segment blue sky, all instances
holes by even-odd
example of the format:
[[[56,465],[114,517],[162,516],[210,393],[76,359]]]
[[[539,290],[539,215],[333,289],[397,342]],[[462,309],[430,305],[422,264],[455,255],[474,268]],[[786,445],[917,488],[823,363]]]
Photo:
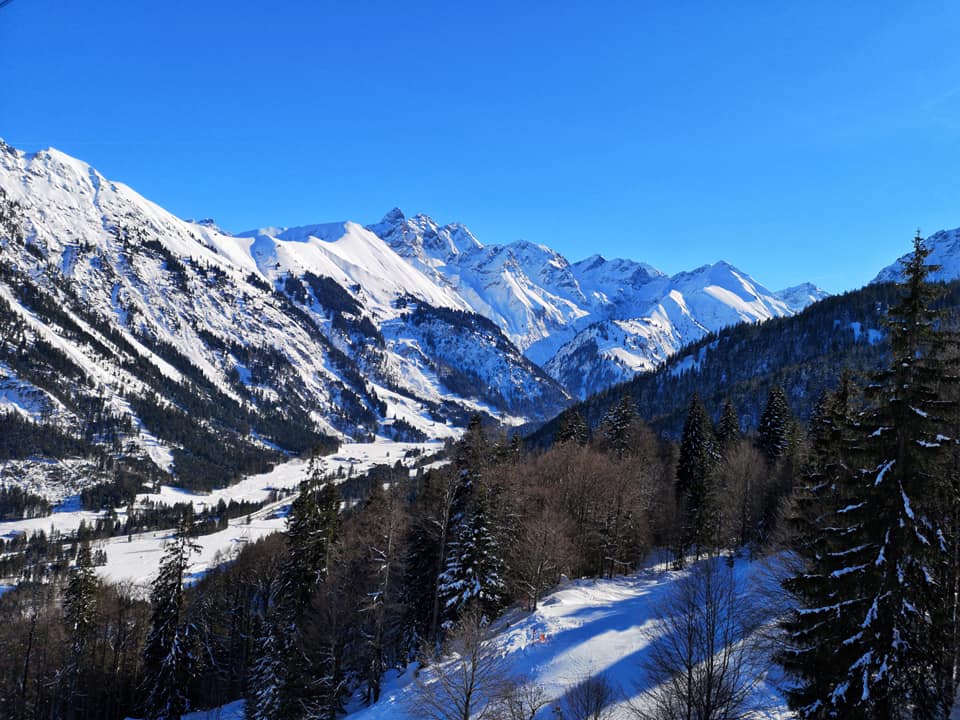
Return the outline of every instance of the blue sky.
[[[641,259],[671,273],[723,258],[748,271],[773,289],[809,279],[834,292],[860,286],[907,248],[913,232],[960,226],[960,6],[952,3],[606,2],[503,3],[285,2],[79,2],[64,0],[15,0],[0,11],[1,137],[27,151],[53,145],[86,161],[183,217],[213,217],[228,230],[344,219],[373,222],[394,206],[469,225],[484,243],[507,242],[521,238],[554,246],[573,260],[595,253]]]

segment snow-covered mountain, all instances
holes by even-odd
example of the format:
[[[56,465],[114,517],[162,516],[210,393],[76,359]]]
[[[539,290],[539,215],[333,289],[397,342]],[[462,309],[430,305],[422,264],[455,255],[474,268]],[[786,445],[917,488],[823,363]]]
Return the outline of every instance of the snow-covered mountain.
[[[0,408],[27,423],[55,429],[60,443],[82,439],[90,464],[105,447],[147,459],[157,472],[199,477],[201,486],[256,469],[264,454],[304,450],[333,436],[443,437],[475,411],[517,422],[549,418],[571,401],[657,365],[682,345],[729,324],[792,314],[824,293],[808,285],[778,295],[723,261],[670,277],[641,262],[595,256],[573,263],[548,247],[524,241],[485,246],[463,224],[440,225],[424,214],[408,218],[396,209],[372,226],[341,222],[291,228],[265,227],[233,236],[210,220],[184,221],[83,162],[53,149],[29,154],[1,144],[0,163]]]
[[[683,345],[728,325],[791,315],[828,294],[809,283],[774,294],[745,273],[723,261],[670,277],[646,264],[624,259],[607,260],[598,254],[573,264],[551,248],[524,241],[484,247],[463,225],[440,226],[424,214],[409,218],[396,208],[368,229],[382,237],[394,250],[434,280],[455,290],[470,308],[494,321],[528,358],[541,365],[572,394],[581,397],[655,367]]]
[[[941,266],[938,270],[931,274],[931,279],[938,281],[948,281],[960,278],[960,228],[948,230],[941,230],[927,237],[923,242],[924,247],[931,251],[927,260],[928,264]],[[909,256],[908,252],[889,266],[882,269],[874,279],[872,283],[898,281],[902,279],[902,264]]]
[[[375,234],[351,222],[287,229],[265,229],[239,236],[227,235],[211,222],[192,223],[180,220],[126,186],[106,179],[89,165],[52,149],[30,155],[0,144],[0,408],[7,423],[21,417],[28,433],[39,436],[41,426],[93,463],[107,448],[147,460],[155,471],[202,477],[206,485],[257,469],[259,459],[281,450],[303,451],[333,436],[366,437],[374,433],[400,438],[443,437],[475,411],[518,421],[551,415],[568,401],[562,388],[522,354],[493,323],[475,313],[458,294],[401,257]]]

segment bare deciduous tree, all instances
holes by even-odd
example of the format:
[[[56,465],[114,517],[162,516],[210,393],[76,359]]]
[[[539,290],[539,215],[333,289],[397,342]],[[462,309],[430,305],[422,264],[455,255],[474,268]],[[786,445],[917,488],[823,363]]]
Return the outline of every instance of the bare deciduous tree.
[[[491,641],[493,634],[479,610],[472,608],[465,612],[459,623],[449,634],[440,651],[428,651],[427,657],[430,667],[418,676],[414,695],[408,709],[409,716],[418,720],[482,720],[494,718],[500,707],[500,700],[507,682],[501,659]]]
[[[768,665],[758,639],[760,608],[737,584],[733,569],[717,558],[695,565],[658,608],[661,623],[649,631],[650,646],[642,662],[648,682],[632,705],[635,715],[643,720],[740,720],[751,716],[759,710],[752,702],[752,696]]]
[[[617,696],[617,690],[603,673],[595,675],[583,677],[565,693],[561,701],[561,717],[565,720],[607,720],[613,717],[613,710],[612,706]]]
[[[509,681],[503,688],[498,699],[495,717],[499,720],[533,720],[539,711],[549,703],[544,688],[530,680],[521,682]]]

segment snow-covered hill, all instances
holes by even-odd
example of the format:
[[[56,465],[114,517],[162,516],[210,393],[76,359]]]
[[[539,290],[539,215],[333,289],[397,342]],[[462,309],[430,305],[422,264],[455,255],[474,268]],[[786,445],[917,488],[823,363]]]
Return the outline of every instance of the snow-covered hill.
[[[497,668],[496,675],[542,688],[541,708],[535,717],[545,720],[557,716],[557,710],[563,708],[563,695],[584,678],[603,677],[611,689],[610,697],[603,703],[604,717],[621,720],[637,717],[630,706],[644,707],[645,693],[649,688],[644,663],[663,632],[663,613],[669,598],[690,573],[660,568],[647,569],[634,575],[605,580],[585,580],[570,582],[547,596],[535,612],[512,610],[495,623],[489,651]],[[380,720],[417,717],[415,702],[417,665],[411,665],[401,674],[394,674],[385,682],[380,700],[367,708],[358,699],[347,709],[350,720]],[[749,665],[754,672],[744,673],[755,684],[744,709],[754,711],[753,718],[793,718],[778,687],[782,678],[763,643],[757,643]],[[740,560],[733,569],[737,593],[744,602],[753,603],[759,589],[770,585],[773,576],[764,565]],[[187,716],[194,720],[243,717],[243,701],[237,701],[220,709]],[[479,679],[475,701],[481,707],[489,691]],[[429,686],[431,669],[420,669],[420,679]]]
[[[948,281],[960,278],[960,228],[948,230],[941,230],[927,237],[923,242],[924,247],[931,251],[927,259],[928,264],[940,266],[938,270],[931,274],[931,279],[938,281]],[[902,264],[909,256],[909,252],[880,271],[874,279],[872,283],[898,281],[902,280]]]

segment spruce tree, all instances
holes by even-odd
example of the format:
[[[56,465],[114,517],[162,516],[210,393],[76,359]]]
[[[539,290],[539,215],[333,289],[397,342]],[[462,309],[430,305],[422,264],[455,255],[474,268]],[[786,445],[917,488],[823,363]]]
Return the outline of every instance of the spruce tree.
[[[188,523],[182,520],[174,536],[167,544],[158,574],[152,585],[150,600],[151,604],[150,629],[142,652],[144,679],[146,719],[151,720],[177,720],[189,709],[187,691],[195,663],[192,645],[192,627],[185,621],[183,582],[191,552],[199,551],[199,547],[190,541]]]
[[[716,437],[719,450],[721,454],[726,452],[735,445],[741,434],[740,422],[732,401],[728,398],[724,403],[720,418],[717,425],[716,432]]]
[[[718,503],[715,472],[718,455],[711,421],[699,396],[695,394],[692,399],[684,426],[677,470],[675,489],[677,504],[681,514],[680,543],[678,549],[678,562],[682,564],[686,553],[691,547],[695,548],[696,554],[714,547],[716,543],[718,516]]]
[[[850,537],[863,531],[855,511],[861,506],[857,497],[859,478],[846,464],[844,457],[855,429],[849,377],[845,374],[836,392],[826,394],[818,403],[810,424],[811,454],[806,471],[793,496],[787,522],[790,527],[795,573],[783,583],[798,604],[784,621],[785,644],[779,660],[792,681],[787,694],[790,707],[803,718],[837,717],[837,707],[824,701],[835,691],[834,672],[844,672],[856,658],[853,649],[844,642],[861,619],[857,573],[848,569],[870,563],[869,547],[851,546]]]
[[[617,404],[612,407],[603,421],[603,433],[606,444],[620,459],[630,447],[630,430],[635,414],[634,404],[630,396],[626,394],[620,398]]]
[[[274,717],[299,718],[319,702],[320,687],[316,677],[318,649],[310,648],[304,634],[316,594],[330,574],[333,549],[340,527],[340,495],[335,485],[321,477],[319,465],[312,465],[307,477],[301,484],[299,494],[292,504],[287,521],[287,553],[279,570],[277,581],[271,592],[263,623],[258,634],[248,696],[257,706],[247,712],[252,720],[268,720]]]
[[[943,581],[953,573],[948,520],[954,506],[952,467],[954,406],[944,392],[953,380],[940,358],[945,340],[932,307],[934,288],[927,283],[926,251],[918,237],[904,269],[904,296],[888,313],[892,365],[876,375],[866,392],[871,404],[859,417],[840,455],[848,480],[839,509],[815,527],[831,541],[824,552],[813,553],[808,572],[818,584],[808,598],[803,594],[813,583],[799,575],[791,581],[800,590],[794,638],[824,634],[817,621],[831,622],[830,639],[816,638],[825,647],[810,654],[800,672],[802,696],[792,697],[802,717],[946,718],[953,703],[952,613],[956,606],[952,584]],[[798,658],[813,644],[801,642]],[[841,533],[832,519],[842,516]]]
[[[789,429],[791,414],[785,392],[781,386],[775,385],[769,391],[766,405],[758,426],[758,441],[759,447],[765,455],[769,464],[773,465],[787,451]]]
[[[439,579],[438,593],[443,607],[446,627],[453,626],[468,607],[475,606],[488,617],[493,617],[500,608],[505,594],[502,559],[490,506],[490,493],[486,487],[479,485],[469,489],[469,500],[454,520],[446,567]]]
[[[573,410],[569,410],[561,415],[560,420],[560,426],[555,437],[555,443],[560,444],[569,442],[573,442],[579,445],[585,445],[589,440],[589,429],[585,420],[580,412]]]
[[[83,542],[79,547],[76,563],[64,592],[63,604],[65,625],[69,642],[69,649],[64,672],[66,684],[64,695],[64,710],[62,714],[66,718],[76,717],[83,714],[81,685],[89,647],[94,635],[97,616],[97,597],[99,585],[94,571],[89,543]]]

